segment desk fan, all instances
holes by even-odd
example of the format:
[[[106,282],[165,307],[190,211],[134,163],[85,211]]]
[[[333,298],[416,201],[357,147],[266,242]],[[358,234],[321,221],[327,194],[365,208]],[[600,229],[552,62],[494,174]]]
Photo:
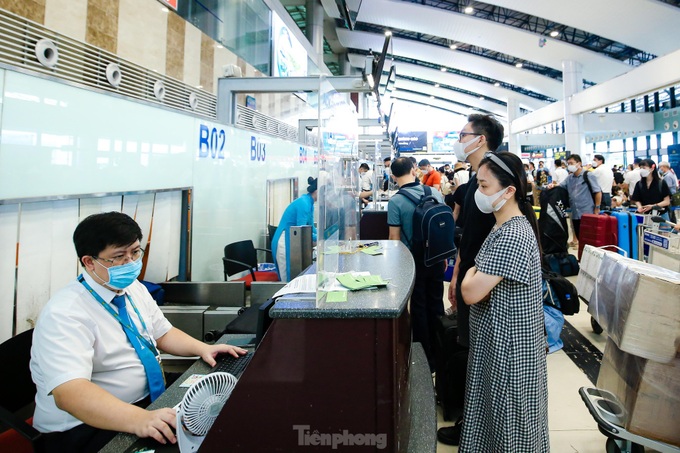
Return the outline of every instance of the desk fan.
[[[177,416],[177,435],[180,452],[187,453],[197,451],[230,395],[236,384],[237,378],[229,373],[221,372],[214,372],[206,375],[191,385],[180,403],[176,408]]]

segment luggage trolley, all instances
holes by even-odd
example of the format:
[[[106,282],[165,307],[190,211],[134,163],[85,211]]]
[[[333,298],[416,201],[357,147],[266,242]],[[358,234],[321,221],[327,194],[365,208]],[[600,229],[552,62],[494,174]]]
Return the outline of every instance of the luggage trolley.
[[[680,453],[680,448],[672,445],[637,435],[628,431],[622,427],[622,419],[625,415],[623,406],[618,401],[615,395],[607,391],[591,387],[580,387],[579,393],[586,406],[598,425],[599,430],[607,437],[606,448],[606,453],[644,453],[645,446],[661,453]]]

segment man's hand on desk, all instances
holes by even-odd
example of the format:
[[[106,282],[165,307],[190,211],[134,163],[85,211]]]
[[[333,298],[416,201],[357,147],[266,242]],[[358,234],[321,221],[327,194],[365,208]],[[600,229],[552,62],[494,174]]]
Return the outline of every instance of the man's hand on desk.
[[[141,438],[145,438],[150,437],[163,444],[170,443],[175,444],[177,441],[174,431],[176,428],[176,411],[172,408],[161,408],[161,409],[150,411],[144,410],[136,427],[134,434]]]
[[[205,345],[205,348],[201,352],[200,356],[210,367],[214,367],[216,363],[215,357],[219,354],[229,354],[235,357],[238,357],[246,354],[248,351],[244,349],[239,347],[226,344],[217,344],[213,345]]]

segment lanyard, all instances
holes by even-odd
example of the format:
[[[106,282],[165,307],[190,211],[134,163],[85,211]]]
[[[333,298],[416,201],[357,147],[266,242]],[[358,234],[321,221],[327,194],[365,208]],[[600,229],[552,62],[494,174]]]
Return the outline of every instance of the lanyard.
[[[135,336],[156,356],[160,355],[154,346],[147,338],[140,334],[134,326],[129,325],[122,320],[117,312],[113,310],[109,303],[105,302],[101,296],[95,291],[91,287],[85,280],[82,274],[78,276],[78,280],[89,292],[93,297],[96,300],[120,323],[122,327]],[[144,330],[148,333],[149,332],[143,319],[135,304],[127,293],[124,294],[130,303],[138,317]]]

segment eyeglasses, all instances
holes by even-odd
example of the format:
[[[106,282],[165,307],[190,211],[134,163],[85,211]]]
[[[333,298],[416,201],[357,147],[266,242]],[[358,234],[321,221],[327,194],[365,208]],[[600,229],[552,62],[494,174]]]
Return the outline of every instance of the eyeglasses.
[[[142,259],[144,255],[144,250],[140,248],[134,251],[129,255],[126,254],[109,259],[94,256],[93,258],[102,261],[107,262],[116,266],[125,264],[130,257],[130,261],[136,262]]]
[[[461,132],[463,131],[459,132],[459,140],[465,137],[466,136],[479,136],[483,134],[480,134],[473,133],[467,132]]]

